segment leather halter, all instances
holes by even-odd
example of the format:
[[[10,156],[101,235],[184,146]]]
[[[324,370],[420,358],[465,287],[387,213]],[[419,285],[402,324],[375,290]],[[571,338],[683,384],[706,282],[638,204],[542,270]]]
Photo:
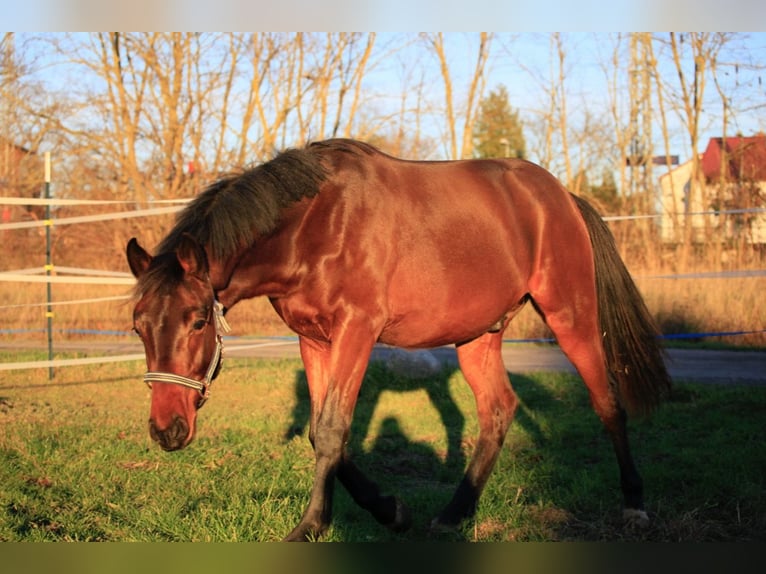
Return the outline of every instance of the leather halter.
[[[228,333],[231,329],[223,314],[223,305],[215,299],[213,311],[216,334],[216,345],[214,353],[204,378],[200,381],[172,373],[158,372],[146,372],[143,380],[150,389],[153,382],[170,383],[176,384],[197,390],[201,397],[200,401],[197,408],[200,408],[207,400],[209,396],[211,383],[221,360],[223,352],[223,334]]]

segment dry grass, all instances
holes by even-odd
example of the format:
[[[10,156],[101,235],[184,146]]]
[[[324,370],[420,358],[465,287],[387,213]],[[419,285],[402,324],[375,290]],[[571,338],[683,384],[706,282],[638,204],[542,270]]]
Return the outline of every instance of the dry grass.
[[[645,296],[647,304],[656,318],[663,334],[755,331],[766,328],[766,307],[763,301],[763,294],[766,289],[766,277],[741,277],[722,279],[639,279],[638,284]],[[706,337],[705,340],[745,346],[766,347],[766,333],[760,333],[723,337]]]
[[[763,329],[766,324],[766,307],[763,303],[763,293],[766,288],[766,277],[741,277],[722,279],[682,279],[638,278],[638,284],[663,333],[670,334],[752,331]],[[44,304],[46,299],[45,285],[29,284],[20,289],[18,284],[0,283],[0,321],[3,331],[0,335],[2,339],[43,340],[46,323]],[[76,331],[130,332],[132,306],[127,298],[122,300],[55,306],[53,323],[57,337],[76,338],[85,336],[92,337],[93,333],[82,334]],[[236,335],[280,336],[291,334],[264,298],[241,302],[228,315]],[[66,301],[127,295],[128,289],[120,286],[57,285],[53,286],[53,301]],[[550,333],[531,306],[527,306],[513,321],[507,332],[507,338],[517,339],[550,337]],[[708,338],[704,340],[736,345],[766,347],[766,333]]]

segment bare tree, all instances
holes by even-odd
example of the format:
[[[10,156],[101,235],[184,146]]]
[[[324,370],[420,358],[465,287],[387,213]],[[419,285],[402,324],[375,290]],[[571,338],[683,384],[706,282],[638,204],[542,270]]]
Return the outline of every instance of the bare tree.
[[[119,189],[118,193],[141,204],[158,199],[195,194],[201,182],[237,165],[244,165],[261,159],[288,145],[298,145],[310,138],[354,134],[354,122],[364,101],[363,83],[372,64],[376,34],[257,33],[253,34],[141,33],[103,33],[72,36],[69,42],[58,40],[59,52],[97,82],[86,85],[80,101],[87,113],[61,119],[62,128],[114,167]]]
[[[410,49],[421,39],[414,40],[409,36],[391,38],[382,48],[382,53],[377,57],[378,65],[399,79],[398,95],[394,96],[388,84],[379,92],[368,92],[367,98],[370,104],[362,113],[357,115],[356,135],[378,146],[385,151],[394,155],[414,159],[428,159],[433,157],[440,146],[435,136],[424,132],[424,125],[430,117],[442,117],[442,106],[427,97],[428,89],[431,84],[424,62],[426,58],[430,59],[431,55]],[[397,108],[389,110],[385,107],[385,103],[394,100]]]
[[[341,46],[346,48],[344,57],[338,62],[338,102],[336,108],[336,114],[331,136],[335,137],[340,135],[341,122],[345,115],[345,128],[341,134],[345,137],[351,137],[353,133],[353,128],[355,117],[359,108],[363,81],[375,41],[376,34],[372,33],[367,35],[366,40],[357,54],[357,46],[362,38],[361,34],[341,34]],[[351,96],[351,101],[346,109],[345,102],[349,92]]]
[[[568,86],[567,77],[569,65],[565,38],[559,33],[552,33],[539,39],[547,44],[549,56],[549,65],[546,71],[543,67],[529,65],[524,61],[516,59],[519,67],[527,73],[532,85],[536,86],[540,94],[537,99],[539,106],[531,111],[532,117],[525,122],[526,133],[532,137],[527,138],[529,157],[558,176],[570,189],[574,182],[574,172],[571,161],[568,137],[569,121],[566,102]]]
[[[252,146],[251,130],[256,130],[261,139],[259,147],[270,152],[276,148],[279,131],[295,101],[300,101],[303,91],[301,83],[303,75],[301,68],[303,48],[303,33],[298,33],[292,40],[280,34],[268,33],[256,33],[242,37],[237,37],[233,40],[232,53],[235,57],[242,53],[241,59],[246,60],[248,81],[239,128],[235,131],[236,141],[235,164],[242,165],[249,163],[251,157],[259,157]],[[237,68],[240,56],[232,64],[233,69]]]
[[[209,129],[206,124],[212,95],[226,76],[221,74],[221,68],[211,69],[210,65],[226,66],[226,60],[218,61],[210,57],[217,38],[200,34],[164,33],[123,34],[114,32],[89,35],[85,41],[75,40],[73,44],[59,46],[71,62],[87,71],[88,75],[100,79],[100,86],[86,88],[88,115],[73,121],[61,120],[65,129],[106,162],[114,166],[120,189],[119,193],[142,204],[151,200],[188,195],[196,190],[193,178],[208,151],[205,147]],[[101,126],[93,122],[93,113],[102,119]]]
[[[5,32],[0,37],[0,141],[3,150],[0,156],[0,186],[13,186],[5,192],[14,195],[29,195],[38,193],[43,176],[42,159],[37,153],[46,138],[53,143],[58,136],[55,132],[57,125],[55,117],[65,109],[66,102],[50,98],[44,86],[32,74],[39,65],[38,54],[23,40],[19,40],[14,32]],[[11,180],[6,179],[7,169],[14,172]],[[15,159],[9,157],[16,151],[20,152]]]
[[[627,151],[629,147],[630,137],[629,129],[624,119],[624,103],[623,99],[625,92],[623,79],[624,73],[623,52],[625,36],[620,33],[613,37],[611,48],[607,53],[606,48],[600,52],[604,55],[599,62],[604,75],[607,90],[609,111],[611,118],[614,146],[622,158],[627,157]],[[619,193],[628,188],[628,178],[626,161],[617,161],[615,166],[619,176]]]
[[[444,87],[444,99],[448,139],[448,148],[450,157],[454,159],[472,157],[472,133],[478,107],[486,81],[486,68],[490,53],[492,35],[484,32],[480,32],[475,64],[468,80],[467,91],[463,114],[463,123],[459,134],[458,127],[458,111],[454,93],[453,76],[448,57],[443,33],[423,34],[421,36],[437,58],[440,73]]]
[[[711,204],[706,189],[700,179],[700,126],[703,116],[703,105],[709,68],[727,40],[727,35],[722,33],[693,32],[691,33],[670,33],[666,41],[672,55],[672,60],[677,76],[677,84],[666,81],[667,94],[685,126],[691,151],[692,177],[686,197],[686,206],[689,211]],[[687,215],[684,222],[683,248],[681,258],[683,266],[688,262],[692,244],[695,240],[692,218]],[[708,237],[711,223],[709,219],[705,218],[705,230]]]
[[[658,60],[655,54],[653,40],[648,46],[648,63],[656,96],[657,108],[662,137],[665,160],[664,166],[667,174],[670,175],[672,169],[672,152],[670,132],[666,110],[666,105],[661,76],[658,65]],[[679,231],[681,227],[680,215],[674,207],[669,210],[665,210],[662,215],[671,219],[675,244],[680,241]],[[672,206],[680,205],[680,195],[684,191],[676,187],[674,178],[668,177]]]
[[[565,182],[567,187],[571,189],[575,187],[568,135],[568,124],[566,86],[566,51],[561,34],[557,32],[551,35],[552,52],[556,55],[552,59],[552,65],[550,92],[551,112],[559,131],[561,150],[565,168]]]
[[[238,155],[240,163],[245,161],[250,133],[256,127],[260,140],[256,154],[271,153],[287,145],[298,145],[308,140],[342,135],[350,138],[362,100],[364,82],[375,44],[375,34],[328,33],[324,35],[301,33],[292,34],[260,33],[247,36],[248,68],[249,83],[242,123],[239,135],[240,149]]]

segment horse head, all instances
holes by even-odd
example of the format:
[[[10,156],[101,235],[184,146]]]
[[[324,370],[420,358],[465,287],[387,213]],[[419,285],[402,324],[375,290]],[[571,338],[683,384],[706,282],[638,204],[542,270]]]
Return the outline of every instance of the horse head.
[[[191,442],[195,434],[197,412],[207,398],[210,384],[217,375],[221,365],[222,333],[227,327],[209,279],[207,257],[204,249],[190,235],[183,235],[174,251],[152,256],[140,246],[135,238],[130,240],[126,249],[129,266],[138,281],[136,288],[137,300],[133,314],[133,328],[144,344],[148,371],[143,378],[151,388],[150,435],[164,450],[171,451],[183,448]]]

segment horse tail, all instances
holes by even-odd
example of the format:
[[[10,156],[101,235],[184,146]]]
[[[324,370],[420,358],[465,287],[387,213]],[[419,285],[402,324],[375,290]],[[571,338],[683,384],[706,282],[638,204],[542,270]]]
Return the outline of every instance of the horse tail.
[[[656,408],[661,400],[670,390],[671,382],[664,361],[664,352],[659,342],[659,330],[618,252],[611,231],[596,210],[582,198],[572,195],[588,228],[594,257],[599,318],[606,359],[606,365],[613,388],[622,407],[631,415],[646,415]]]

